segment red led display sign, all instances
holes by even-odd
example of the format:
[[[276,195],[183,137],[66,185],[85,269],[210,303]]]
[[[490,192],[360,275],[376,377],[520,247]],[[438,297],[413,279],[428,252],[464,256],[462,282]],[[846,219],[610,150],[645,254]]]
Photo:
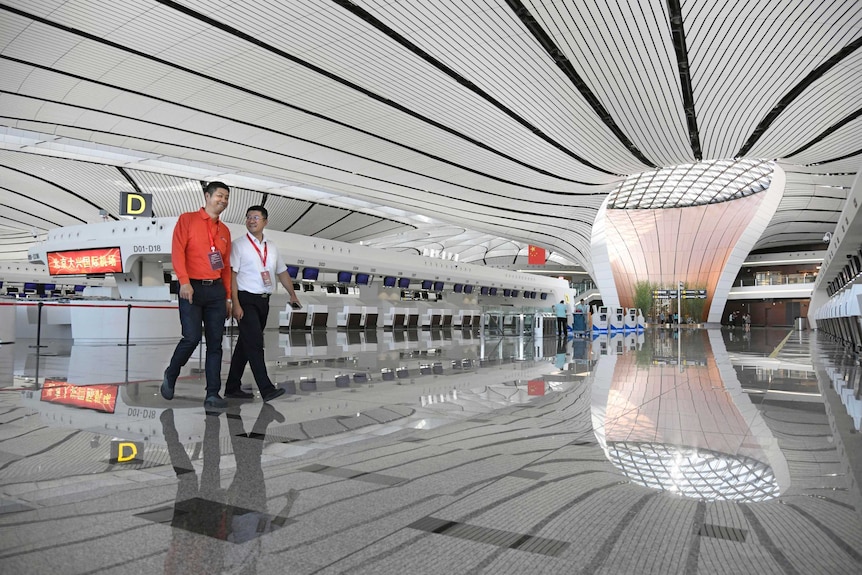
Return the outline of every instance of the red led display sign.
[[[119,247],[113,247],[55,252],[47,252],[49,274],[53,276],[58,275],[78,275],[112,273],[122,273],[122,260]]]
[[[110,413],[114,413],[119,389],[119,385],[98,385],[78,386],[69,384],[64,381],[45,379],[41,392],[41,401],[74,406]]]

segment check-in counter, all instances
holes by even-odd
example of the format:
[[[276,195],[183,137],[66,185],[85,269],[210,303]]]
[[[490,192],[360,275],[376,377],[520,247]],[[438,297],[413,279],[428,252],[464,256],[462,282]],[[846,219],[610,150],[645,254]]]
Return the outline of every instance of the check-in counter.
[[[373,306],[362,306],[362,317],[361,324],[362,328],[372,330],[377,328],[379,315],[378,308]]]
[[[453,324],[453,313],[451,309],[443,309],[442,312],[442,318],[441,327],[451,327]]]
[[[430,308],[425,311],[423,318],[422,325],[423,329],[439,329],[442,325],[443,310],[439,308]]]
[[[406,327],[409,329],[419,329],[419,314],[418,310],[411,308],[407,308]]]
[[[293,329],[288,332],[279,334],[278,339],[283,355],[288,358],[295,359],[300,359],[310,357],[325,356],[332,353],[333,350],[329,349],[327,332],[324,330],[309,330]]]
[[[635,308],[627,308],[624,320],[624,329],[627,331],[633,331],[638,329],[638,310]]]
[[[407,318],[409,311],[406,307],[393,307],[386,311],[383,316],[383,325],[384,329],[404,329],[407,325]]]
[[[609,331],[623,331],[625,324],[625,312],[623,308],[619,307],[611,308],[611,312],[609,316]]]
[[[323,304],[311,304],[307,306],[309,321],[308,325],[310,329],[326,329],[328,320],[329,313],[328,306]]]
[[[456,325],[462,328],[477,328],[481,327],[481,311],[473,309],[462,309],[458,311],[458,319]]]
[[[14,301],[2,301],[0,304],[0,344],[11,343],[15,341],[16,333],[16,309]]]
[[[16,337],[35,339],[37,335],[43,339],[71,339],[77,343],[92,344],[125,342],[127,338],[131,342],[150,342],[177,341],[181,335],[176,302],[161,302],[75,299],[58,301],[18,301],[14,307],[14,332]]]
[[[288,304],[283,311],[279,312],[279,329],[296,330],[304,330],[308,329],[308,313],[305,309],[295,310]]]
[[[362,328],[363,310],[362,306],[352,306],[346,305],[336,316],[336,324],[339,329],[348,329],[357,330]]]

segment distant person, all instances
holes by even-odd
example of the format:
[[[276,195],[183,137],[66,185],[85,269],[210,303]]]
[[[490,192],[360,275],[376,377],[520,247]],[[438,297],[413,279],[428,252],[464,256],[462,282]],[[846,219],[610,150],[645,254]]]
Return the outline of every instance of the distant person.
[[[588,311],[588,307],[583,298],[575,305],[573,317],[573,332],[577,332],[582,333],[586,332],[587,326],[586,320]]]
[[[196,212],[181,214],[174,229],[171,255],[173,268],[179,283],[178,307],[182,332],[182,336],[164,373],[160,393],[167,401],[173,398],[177,379],[181,370],[197,347],[204,332],[206,337],[205,373],[206,379],[206,391],[204,405],[211,408],[227,408],[227,402],[219,395],[221,387],[222,340],[225,321],[231,311],[230,231],[219,217],[228,206],[230,190],[224,183],[216,181],[208,183],[204,190],[205,206]]]
[[[246,215],[246,234],[233,241],[231,252],[232,279],[231,284],[235,299],[233,306],[233,315],[239,323],[239,335],[235,346],[225,387],[225,398],[252,399],[254,394],[241,390],[241,379],[247,363],[250,366],[263,401],[267,402],[284,394],[285,390],[274,386],[268,375],[265,363],[263,334],[269,313],[269,298],[274,293],[276,276],[290,295],[290,303],[295,308],[301,307],[293,286],[293,282],[275,244],[264,237],[264,230],[268,222],[268,212],[265,207],[257,205],[248,208]]]
[[[746,332],[750,332],[751,324],[751,318],[750,314],[747,311],[743,316],[743,321],[744,329]]]
[[[567,307],[563,300],[558,303],[553,305],[552,307],[557,319],[557,333],[558,337],[563,337],[567,335]]]

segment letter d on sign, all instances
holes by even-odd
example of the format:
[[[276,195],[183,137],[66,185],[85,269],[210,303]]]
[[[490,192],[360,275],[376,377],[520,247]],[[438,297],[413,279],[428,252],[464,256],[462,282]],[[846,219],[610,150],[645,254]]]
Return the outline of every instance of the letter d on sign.
[[[118,440],[111,441],[110,463],[118,463],[141,462],[140,454],[142,454],[144,447],[141,442],[137,442]]]
[[[124,216],[153,217],[153,205],[152,194],[133,193],[127,192],[121,192],[120,215]]]

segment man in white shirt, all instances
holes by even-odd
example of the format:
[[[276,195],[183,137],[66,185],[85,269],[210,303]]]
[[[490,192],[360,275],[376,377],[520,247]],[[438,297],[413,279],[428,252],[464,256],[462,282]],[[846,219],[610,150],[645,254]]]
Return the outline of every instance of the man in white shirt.
[[[263,232],[268,220],[268,211],[262,206],[253,206],[247,209],[246,223],[247,233],[232,242],[230,259],[232,270],[233,315],[239,322],[239,335],[235,346],[225,387],[225,398],[252,399],[254,394],[241,390],[241,379],[247,363],[250,366],[263,401],[267,402],[284,394],[286,390],[275,387],[268,376],[264,359],[263,335],[269,311],[269,298],[274,291],[276,277],[289,293],[291,305],[298,309],[299,302],[286,266],[279,254],[276,244],[265,240]]]

